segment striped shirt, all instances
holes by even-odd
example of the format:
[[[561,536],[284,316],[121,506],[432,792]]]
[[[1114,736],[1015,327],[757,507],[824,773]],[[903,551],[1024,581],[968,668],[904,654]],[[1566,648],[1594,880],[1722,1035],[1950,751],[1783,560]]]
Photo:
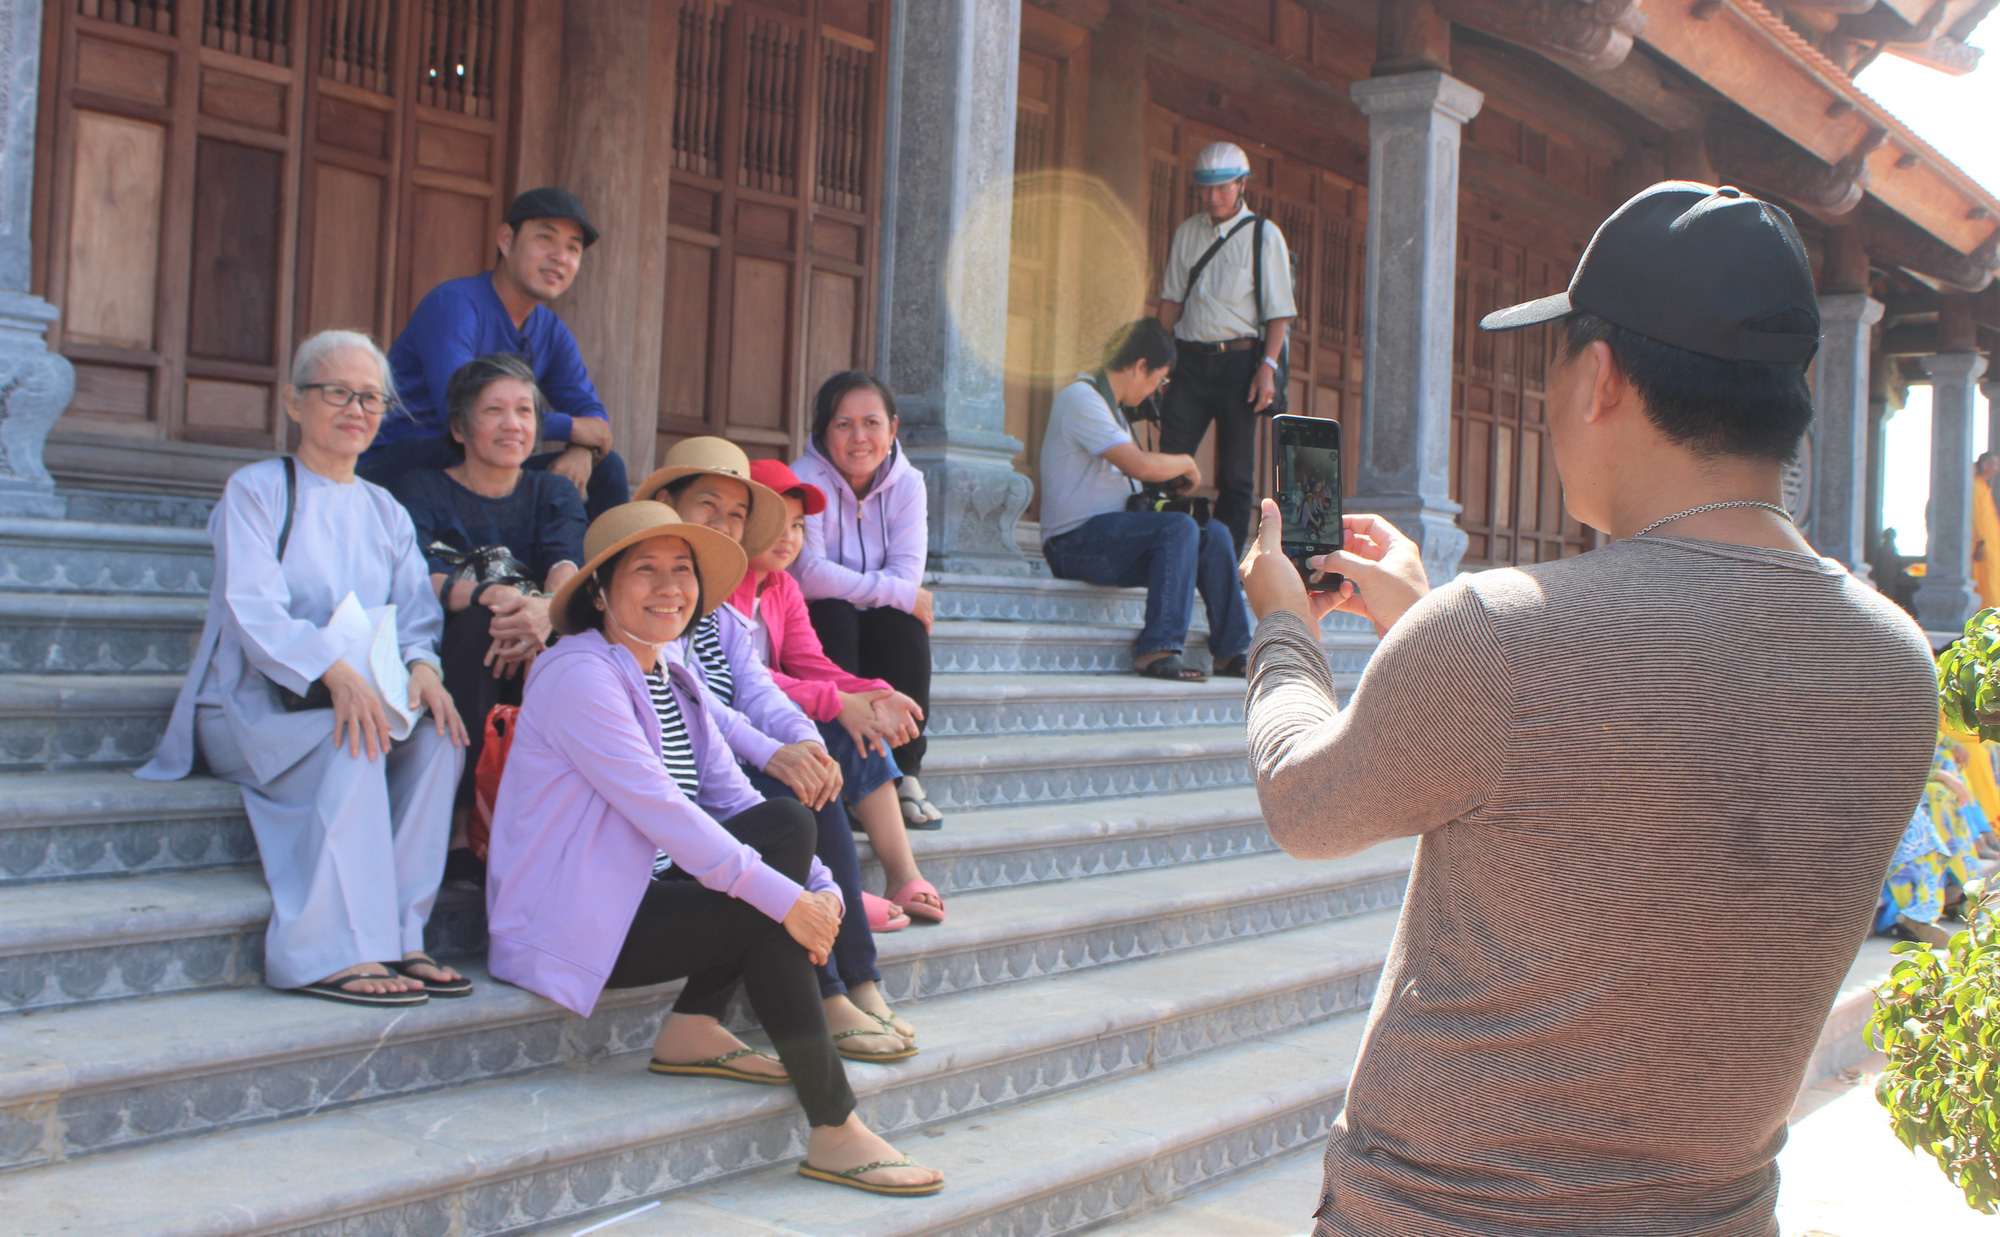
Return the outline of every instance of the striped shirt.
[[[690,735],[678,702],[674,696],[662,662],[658,662],[646,676],[654,710],[658,719],[663,763],[669,775],[691,803],[697,801],[699,788],[698,773]],[[656,877],[672,867],[672,861],[663,850],[656,854],[653,871]]]
[[[734,706],[734,679],[720,638],[720,613],[716,611],[697,621],[692,630],[690,642],[698,670],[703,676],[711,692],[725,705]]]
[[[1346,709],[1339,711],[1319,641],[1294,615],[1267,616],[1251,649],[1248,737],[1262,808],[1273,837],[1299,858],[1335,858],[1395,836],[1422,835],[1400,922],[1328,1155],[1320,1237],[1604,1234],[1652,1237],[1776,1237],[1777,1152],[1815,1040],[1870,922],[1888,863],[1927,776],[1939,707],[1928,642],[1906,616],[1832,562],[1791,552],[1650,536],[1563,561],[1474,574],[1434,591],[1385,636]]]

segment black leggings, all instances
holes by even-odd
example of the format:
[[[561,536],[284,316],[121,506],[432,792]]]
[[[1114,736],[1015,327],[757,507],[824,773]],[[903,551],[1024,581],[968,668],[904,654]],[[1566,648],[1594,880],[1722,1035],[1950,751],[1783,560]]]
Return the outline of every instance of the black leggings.
[[[829,1032],[816,973],[806,953],[781,925],[745,902],[700,885],[677,867],[648,885],[606,987],[637,987],[688,978],[673,1012],[722,1018],[740,979],[750,1005],[789,1074],[811,1125],[819,1127],[842,1125],[856,1104]],[[726,830],[758,851],[772,868],[804,885],[818,840],[814,816],[795,800],[773,800],[720,822]]]
[[[923,732],[929,722],[932,663],[929,632],[915,616],[892,607],[860,609],[845,600],[825,599],[808,603],[810,620],[829,658],[844,671],[858,677],[886,680],[897,690],[911,697],[926,714],[917,738],[893,750],[893,758],[902,775],[919,776],[927,744]]]
[[[498,679],[483,662],[491,644],[490,625],[493,614],[485,605],[471,605],[460,611],[447,614],[439,651],[444,683],[467,730],[468,742],[457,797],[459,807],[472,804],[476,770],[483,743],[487,713],[497,704],[520,705],[526,669],[518,670],[508,679]]]

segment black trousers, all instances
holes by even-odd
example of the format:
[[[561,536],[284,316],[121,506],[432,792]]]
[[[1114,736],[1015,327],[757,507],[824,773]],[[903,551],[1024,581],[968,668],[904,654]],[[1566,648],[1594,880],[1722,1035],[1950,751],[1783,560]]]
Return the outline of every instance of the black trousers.
[[[472,804],[476,770],[483,743],[487,713],[497,704],[520,705],[526,670],[517,671],[511,678],[499,679],[483,662],[491,643],[490,625],[493,615],[485,605],[472,605],[456,613],[448,613],[439,647],[444,683],[467,729],[468,743],[456,801],[460,807]]]
[[[684,977],[688,980],[673,1011],[722,1019],[740,980],[753,1013],[770,1037],[812,1126],[840,1126],[856,1105],[826,1021],[815,970],[806,952],[783,927],[744,901],[706,888],[677,868],[647,887],[606,986],[613,988],[646,986]],[[720,822],[732,835],[757,850],[769,866],[804,885],[808,875],[818,832],[812,814],[795,800],[773,800]]]
[[[1218,493],[1213,514],[1230,530],[1238,547],[1247,546],[1255,508],[1253,493],[1260,415],[1254,412],[1247,396],[1262,357],[1261,345],[1244,351],[1207,354],[1184,348],[1179,352],[1162,407],[1160,449],[1164,454],[1195,454],[1212,420],[1217,428],[1213,482]]]
[[[901,774],[919,777],[927,743],[922,731],[927,727],[930,708],[931,657],[930,634],[915,616],[892,607],[860,609],[845,600],[825,599],[808,603],[811,622],[830,660],[853,676],[884,680],[914,700],[925,714],[918,737],[891,752]]]

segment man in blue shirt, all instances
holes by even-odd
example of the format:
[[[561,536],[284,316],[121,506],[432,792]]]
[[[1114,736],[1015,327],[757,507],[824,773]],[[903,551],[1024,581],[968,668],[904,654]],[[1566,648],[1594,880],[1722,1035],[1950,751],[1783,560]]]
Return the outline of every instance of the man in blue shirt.
[[[565,189],[547,187],[528,190],[515,198],[497,235],[498,259],[492,272],[446,281],[427,293],[388,353],[400,400],[356,470],[362,477],[385,487],[403,473],[420,468],[444,469],[458,462],[445,433],[446,389],[452,374],[464,363],[496,352],[527,357],[550,407],[543,418],[543,440],[560,448],[526,460],[525,468],[550,471],[576,484],[591,518],[630,499],[624,460],[613,451],[607,412],[597,394],[568,327],[547,307],[573,283],[584,251],[599,237],[580,201]]]

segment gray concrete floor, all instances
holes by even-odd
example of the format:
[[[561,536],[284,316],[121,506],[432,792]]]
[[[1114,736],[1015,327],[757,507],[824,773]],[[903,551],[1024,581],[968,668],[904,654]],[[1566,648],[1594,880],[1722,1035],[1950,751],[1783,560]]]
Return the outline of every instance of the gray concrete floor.
[[[1790,1140],[1779,1161],[1783,1180],[1778,1215],[1784,1237],[2000,1237],[2000,1217],[1978,1216],[1929,1159],[1914,1156],[1896,1141],[1872,1092],[1879,1056],[1855,1072],[1805,1092],[1793,1114]],[[1321,1154],[1318,1147],[1169,1207],[1099,1231],[1108,1237],[1302,1237],[1312,1232],[1309,1217],[1320,1188]]]

